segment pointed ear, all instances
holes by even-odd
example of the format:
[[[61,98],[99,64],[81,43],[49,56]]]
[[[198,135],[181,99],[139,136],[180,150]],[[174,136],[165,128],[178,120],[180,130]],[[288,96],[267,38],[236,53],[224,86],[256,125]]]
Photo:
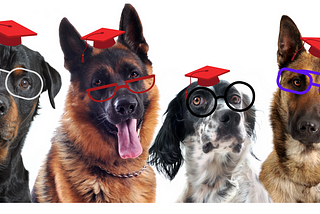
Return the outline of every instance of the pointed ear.
[[[143,35],[143,30],[141,22],[139,17],[135,9],[132,5],[128,4],[126,4],[122,12],[121,17],[120,23],[119,30],[125,31],[125,34],[120,35],[118,38],[118,42],[119,42],[125,45],[130,49],[136,53],[138,54],[138,55],[142,60],[147,59],[147,53],[149,49],[149,47]]]
[[[48,94],[49,96],[50,102],[53,108],[55,108],[54,98],[58,93],[60,91],[61,85],[61,77],[59,73],[53,68],[43,59],[42,64],[43,73],[44,77],[45,86],[44,91],[47,90],[48,90]]]
[[[64,54],[65,64],[65,68],[71,72],[76,69],[80,67],[89,59],[92,52],[92,47],[88,44],[86,49],[86,43],[85,41],[80,39],[81,37],[80,35],[70,22],[69,22],[67,18],[63,18],[60,24],[59,29],[60,45]],[[82,63],[82,54],[85,49],[84,56],[84,63]]]
[[[171,180],[175,177],[183,163],[183,158],[181,152],[180,146],[180,142],[183,140],[181,136],[184,129],[183,123],[182,112],[179,96],[185,95],[180,93],[176,98],[171,101],[166,112],[166,117],[164,122],[160,130],[157,135],[153,144],[149,150],[150,155],[148,159],[148,164],[156,166],[157,170]]]
[[[299,30],[293,21],[287,16],[282,16],[280,24],[280,29],[278,41],[277,61],[278,61],[279,68],[285,67],[290,63],[293,56],[296,52],[297,53],[294,59],[297,59],[301,53],[305,51],[305,48],[303,48],[303,43],[300,38],[301,38],[301,34],[300,34]],[[299,52],[297,52],[299,49],[302,48]]]

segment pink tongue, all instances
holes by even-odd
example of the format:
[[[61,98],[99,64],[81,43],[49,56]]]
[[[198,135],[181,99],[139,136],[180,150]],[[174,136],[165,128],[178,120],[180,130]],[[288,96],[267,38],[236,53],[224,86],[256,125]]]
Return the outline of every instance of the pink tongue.
[[[119,153],[120,157],[124,159],[131,158],[135,158],[139,156],[142,152],[142,148],[137,134],[136,131],[136,126],[137,120],[135,119],[130,119],[115,125],[118,129],[117,138],[118,136],[118,141]]]

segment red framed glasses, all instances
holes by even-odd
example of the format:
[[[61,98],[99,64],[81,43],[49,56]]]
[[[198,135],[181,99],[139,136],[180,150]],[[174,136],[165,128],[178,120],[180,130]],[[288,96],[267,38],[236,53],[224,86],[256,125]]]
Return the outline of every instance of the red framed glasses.
[[[87,93],[92,100],[96,102],[104,102],[110,99],[116,94],[117,90],[121,89],[122,88],[126,88],[131,92],[137,94],[144,93],[148,91],[154,86],[155,82],[155,76],[154,74],[146,76],[128,80],[126,80],[124,85],[122,85],[118,86],[117,83],[114,83],[110,84],[87,89]],[[146,81],[146,84],[143,84],[144,81]]]

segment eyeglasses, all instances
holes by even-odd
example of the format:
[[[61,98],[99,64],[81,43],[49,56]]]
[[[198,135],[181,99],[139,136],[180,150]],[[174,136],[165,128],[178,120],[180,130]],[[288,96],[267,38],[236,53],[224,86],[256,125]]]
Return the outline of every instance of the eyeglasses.
[[[237,112],[241,112],[246,111],[252,107],[254,103],[255,99],[255,93],[253,87],[249,84],[245,82],[241,81],[236,81],[231,84],[227,87],[223,96],[216,96],[214,92],[208,88],[204,87],[199,87],[192,90],[188,95],[186,102],[187,108],[190,112],[192,114],[197,117],[206,117],[210,115],[214,112],[217,107],[217,102],[219,98],[223,98],[227,106],[232,110]],[[249,102],[244,101],[243,96],[239,91],[244,92],[249,97]],[[251,91],[251,96],[249,96]],[[234,86],[237,85],[237,87]]]
[[[280,89],[284,91],[292,93],[301,95],[306,93],[310,90],[311,86],[315,86],[320,88],[320,84],[315,83],[313,82],[313,78],[311,74],[320,75],[320,73],[318,72],[313,71],[309,70],[297,70],[289,68],[283,68],[279,70],[277,78],[277,84]],[[290,76],[295,76],[298,78],[294,79],[293,80],[293,86],[290,90],[290,88],[285,88],[285,86],[281,85],[281,75],[283,71],[290,72]],[[301,78],[305,78],[306,81],[303,82],[308,83],[308,85],[302,85]]]
[[[2,69],[0,69],[1,73],[2,72],[8,73],[7,74],[5,81],[5,87],[9,94],[15,97],[20,98],[26,100],[32,100],[38,97],[41,93],[43,89],[43,81],[41,76],[36,72],[28,69],[22,68],[16,68],[9,71]],[[40,81],[40,84],[36,84],[39,83]]]
[[[125,81],[125,85],[123,85],[117,86],[117,83],[114,83],[106,85],[96,87],[92,88],[86,90],[89,96],[93,101],[98,102],[104,102],[110,99],[116,94],[117,90],[121,89],[122,88],[127,88],[130,92],[138,94],[147,92],[148,91],[154,86],[155,82],[155,76],[154,74],[142,77],[128,80]],[[147,83],[143,84],[145,80],[146,82]]]

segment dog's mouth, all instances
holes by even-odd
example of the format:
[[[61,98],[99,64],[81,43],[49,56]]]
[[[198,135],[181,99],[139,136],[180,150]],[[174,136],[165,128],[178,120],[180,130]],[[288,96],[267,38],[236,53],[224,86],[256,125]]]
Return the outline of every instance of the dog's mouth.
[[[142,152],[142,148],[139,137],[140,132],[140,128],[138,127],[142,124],[137,123],[137,119],[129,119],[115,125],[117,128],[118,146],[118,150],[119,154],[122,159],[133,158],[135,158],[139,156]]]
[[[210,142],[205,144],[202,149],[204,153],[207,153],[213,150],[221,151],[230,150],[235,153],[240,153],[244,143],[245,139],[244,139],[240,136],[227,135],[212,143]]]

